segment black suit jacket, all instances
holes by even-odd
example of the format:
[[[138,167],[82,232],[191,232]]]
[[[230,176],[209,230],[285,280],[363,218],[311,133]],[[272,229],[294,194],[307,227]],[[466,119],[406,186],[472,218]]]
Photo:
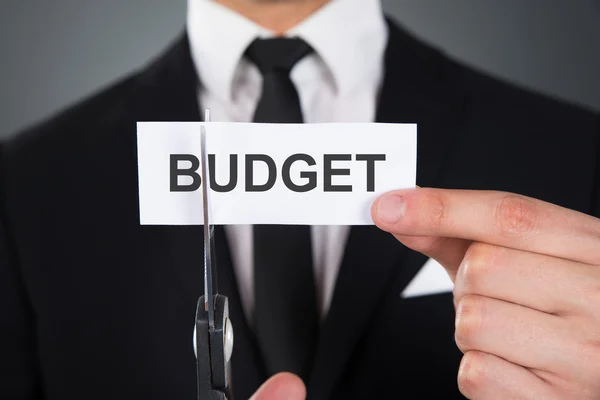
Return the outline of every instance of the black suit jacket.
[[[202,227],[139,226],[136,151],[136,121],[200,121],[196,92],[197,81],[185,36],[147,68],[46,122],[3,143],[0,154],[0,397],[4,399],[145,399],[193,399],[196,394],[192,333],[196,300],[202,293]],[[418,122],[418,185],[428,187],[507,190],[531,196],[587,213],[598,213],[597,181],[599,121],[596,114],[523,91],[460,65],[390,23],[390,38],[385,59],[385,78],[377,112],[378,122]],[[399,295],[425,262],[426,257],[402,247],[395,239],[371,226],[352,227],[329,314],[323,326],[313,372],[308,385],[310,399],[460,399],[455,378],[461,356],[454,343],[454,310],[450,294],[404,299]],[[252,334],[244,320],[222,230],[217,231],[220,290],[229,297],[236,334],[233,367],[235,398],[246,399],[267,376]]]

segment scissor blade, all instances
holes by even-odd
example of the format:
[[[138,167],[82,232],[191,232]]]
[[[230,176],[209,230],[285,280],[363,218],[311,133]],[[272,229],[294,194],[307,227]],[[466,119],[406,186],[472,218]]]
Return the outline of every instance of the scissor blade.
[[[208,313],[209,327],[213,329],[215,325],[214,320],[213,275],[213,257],[212,253],[213,245],[213,235],[214,231],[210,221],[210,203],[208,187],[210,181],[209,177],[208,158],[206,148],[206,130],[205,126],[201,126],[201,168],[203,181],[201,185],[202,191],[204,226],[204,276],[205,298],[205,308]]]

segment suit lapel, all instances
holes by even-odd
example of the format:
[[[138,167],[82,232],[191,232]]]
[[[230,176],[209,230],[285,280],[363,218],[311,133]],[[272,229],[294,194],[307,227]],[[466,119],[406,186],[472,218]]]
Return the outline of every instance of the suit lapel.
[[[443,168],[459,140],[460,133],[459,129],[465,117],[467,99],[460,85],[459,67],[442,54],[417,40],[390,22],[390,33],[388,47],[385,58],[386,71],[377,114],[377,122],[406,123],[417,123],[418,135],[417,184],[422,187],[434,187],[443,185]]]
[[[135,121],[201,121],[199,100],[197,91],[199,80],[191,58],[188,39],[185,34],[170,50],[134,79],[139,80],[139,90],[134,99]],[[265,378],[264,368],[257,352],[254,337],[245,320],[233,270],[224,229],[219,226],[215,230],[216,255],[219,292],[229,298],[230,315],[235,331],[235,352],[232,360],[233,366],[235,394],[236,398],[248,398]],[[203,293],[203,228],[198,226],[158,227],[141,227],[147,232],[154,233],[143,235],[146,246],[159,246],[164,249],[165,256],[181,288],[180,294],[184,303],[195,306],[198,299]],[[135,134],[129,140],[128,146],[137,160]]]
[[[352,351],[362,334],[370,316],[386,286],[403,249],[394,238],[372,226],[353,227],[348,240],[347,247],[337,280],[334,296],[328,315],[323,325],[314,365],[308,388],[309,399],[326,399],[330,397],[331,391],[343,372],[344,367],[352,355]]]
[[[200,121],[200,110],[198,102],[197,90],[199,82],[191,57],[188,38],[184,34],[166,53],[151,64],[139,75],[135,78],[139,84],[139,91],[135,99],[135,109],[137,120],[146,121]]]
[[[377,122],[394,123],[418,123],[418,174],[417,181],[419,186],[443,186],[443,167],[452,150],[452,143],[458,142],[458,129],[464,113],[464,99],[456,86],[455,66],[438,52],[423,45],[390,22],[389,27],[390,35],[385,57],[386,72],[377,110]],[[309,396],[311,400],[329,398],[352,356],[352,352],[363,335],[388,286],[400,279],[405,286],[420,269],[425,257],[408,250],[392,237],[373,226],[352,227],[339,275],[331,306],[322,330],[321,337],[309,386]]]
[[[185,34],[163,55],[150,65],[135,78],[139,84],[135,94],[132,121],[200,121],[200,115],[197,94],[198,81],[189,51],[189,44]],[[172,262],[170,267],[175,271],[183,290],[182,294],[194,304],[203,291],[201,284],[203,282],[202,269],[203,255],[202,251],[203,231],[202,226],[185,226],[181,227],[162,226],[140,227],[144,231],[156,231],[153,239],[157,241],[146,245],[162,246]],[[132,126],[134,134],[128,138],[133,156],[137,161],[137,134],[134,126]]]

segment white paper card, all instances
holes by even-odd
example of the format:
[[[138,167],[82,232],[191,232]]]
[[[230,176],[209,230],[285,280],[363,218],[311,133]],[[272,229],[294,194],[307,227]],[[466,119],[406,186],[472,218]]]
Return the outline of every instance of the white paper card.
[[[415,124],[272,124],[203,122],[137,122],[140,221],[141,225],[201,225],[203,221],[201,188],[196,186],[204,183],[200,168],[194,169],[193,159],[200,159],[200,126],[205,125],[207,153],[215,162],[209,173],[214,179],[210,191],[212,224],[296,224],[319,225],[372,225],[370,208],[377,196],[391,190],[416,187],[416,158],[417,128]],[[230,164],[232,159],[237,160],[237,180],[231,178]],[[272,162],[264,162],[267,156]]]

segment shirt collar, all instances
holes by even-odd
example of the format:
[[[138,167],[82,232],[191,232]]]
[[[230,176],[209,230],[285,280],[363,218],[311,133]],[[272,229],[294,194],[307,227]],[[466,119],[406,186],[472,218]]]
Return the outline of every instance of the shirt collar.
[[[332,0],[319,10],[288,32],[285,36],[298,36],[311,45],[330,71],[333,76],[338,94],[349,92],[369,74],[377,73],[387,41],[387,28],[380,4],[380,0]],[[252,41],[258,37],[270,37],[274,34],[241,15],[211,0],[188,0],[187,29],[193,60],[205,88],[215,95],[227,101],[232,99],[232,85],[236,71],[243,54]]]

